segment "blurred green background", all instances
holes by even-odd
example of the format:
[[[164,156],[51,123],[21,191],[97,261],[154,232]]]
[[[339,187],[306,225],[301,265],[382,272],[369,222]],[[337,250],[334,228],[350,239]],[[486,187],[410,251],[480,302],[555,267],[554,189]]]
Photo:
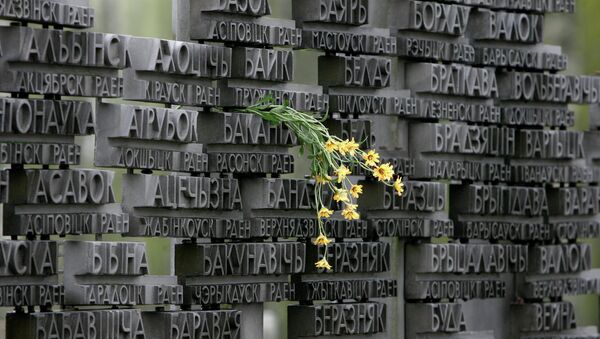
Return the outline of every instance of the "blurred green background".
[[[596,43],[600,36],[600,0],[577,0],[577,13],[571,15],[557,14],[546,15],[544,36],[546,43],[563,46],[563,52],[569,56],[568,74],[593,74],[600,71],[600,44]],[[91,0],[92,5],[96,10],[96,22],[95,31],[172,39],[171,0]],[[579,326],[600,325],[599,305],[597,295],[568,298],[577,304],[577,321]],[[168,274],[169,240],[149,240],[148,247],[152,274]],[[268,305],[265,315],[266,338],[283,338],[286,319],[285,305]],[[302,67],[302,72],[297,72],[295,81],[301,83],[316,83],[316,63],[315,52],[304,51],[297,56],[296,62],[315,67]],[[291,0],[270,0],[275,17],[291,18]],[[85,156],[81,167],[89,167],[93,165],[93,138],[87,137],[79,140],[84,147],[81,154]],[[577,113],[576,129],[583,130],[587,128],[587,107],[573,106]],[[594,247],[595,253],[593,260],[594,268],[600,268],[600,239],[590,241]],[[4,338],[3,323],[2,319],[4,312],[0,312],[0,338]]]

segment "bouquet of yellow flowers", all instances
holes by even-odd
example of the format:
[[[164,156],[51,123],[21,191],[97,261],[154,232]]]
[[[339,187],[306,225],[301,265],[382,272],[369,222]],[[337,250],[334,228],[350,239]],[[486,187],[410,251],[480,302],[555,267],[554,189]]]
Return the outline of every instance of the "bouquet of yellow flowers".
[[[348,221],[360,219],[357,200],[363,192],[363,186],[352,182],[349,177],[352,174],[350,168],[357,165],[378,180],[386,185],[394,187],[399,196],[404,193],[404,184],[401,177],[394,179],[394,167],[388,163],[380,163],[380,155],[373,150],[363,151],[355,140],[343,140],[335,136],[330,135],[328,130],[319,119],[308,113],[297,111],[286,104],[278,105],[270,98],[265,98],[260,102],[243,110],[245,112],[254,113],[275,124],[283,124],[297,136],[301,147],[300,154],[308,153],[308,157],[311,161],[311,174],[315,181],[315,196],[319,229],[319,235],[313,243],[319,246],[326,246],[323,258],[315,263],[317,268],[331,269],[331,265],[327,261],[327,247],[332,241],[327,237],[324,227],[324,220],[330,218],[335,212],[324,205],[323,200],[323,190],[330,190],[334,200],[342,205],[341,215]]]

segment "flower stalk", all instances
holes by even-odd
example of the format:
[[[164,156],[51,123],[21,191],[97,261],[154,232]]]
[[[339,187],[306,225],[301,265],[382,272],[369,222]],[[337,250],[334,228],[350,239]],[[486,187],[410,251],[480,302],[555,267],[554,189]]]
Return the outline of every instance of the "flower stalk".
[[[295,134],[299,142],[301,155],[306,154],[311,163],[310,168],[312,176],[315,180],[315,196],[316,214],[318,221],[319,236],[312,242],[318,246],[325,246],[323,257],[314,264],[318,268],[330,270],[331,266],[327,261],[327,250],[331,240],[327,237],[323,222],[336,212],[326,207],[323,201],[323,192],[328,191],[333,192],[333,199],[342,205],[341,216],[350,221],[360,219],[357,201],[363,193],[363,186],[353,183],[349,177],[353,174],[350,169],[357,166],[369,173],[380,182],[395,189],[398,195],[402,195],[404,191],[404,184],[401,177],[395,178],[393,165],[386,163],[380,163],[380,155],[374,150],[364,151],[360,148],[360,144],[353,139],[349,140],[343,140],[330,134],[328,128],[318,119],[311,114],[298,111],[286,104],[276,104],[272,98],[266,97],[255,105],[245,108],[244,112],[253,113],[274,124],[282,124]]]

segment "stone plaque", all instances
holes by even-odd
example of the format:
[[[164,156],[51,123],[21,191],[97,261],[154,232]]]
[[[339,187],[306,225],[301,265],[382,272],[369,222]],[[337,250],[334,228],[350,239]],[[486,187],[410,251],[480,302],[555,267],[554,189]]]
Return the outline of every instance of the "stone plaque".
[[[260,102],[266,97],[272,98],[278,104],[288,103],[292,107],[297,110],[315,112],[327,112],[329,105],[329,97],[325,95],[320,87],[300,84],[282,83],[273,84],[237,79],[230,79],[220,82],[219,86],[221,105],[225,107],[238,107],[240,108],[254,105]]]
[[[110,310],[67,311],[36,313],[12,313],[7,316],[7,336],[11,338],[36,339],[65,338],[72,336],[78,336],[82,338],[108,337],[126,337],[138,339],[147,339],[141,314],[139,310],[131,309],[114,309]]]
[[[527,216],[533,217],[536,216],[541,216],[549,211],[549,199],[544,188],[511,186],[499,186],[472,184],[473,185],[455,186],[451,186],[451,195],[463,197],[460,199],[455,199],[451,200],[451,214],[500,215]]]
[[[510,156],[515,155],[516,149],[516,133],[515,129],[507,127],[485,126],[477,126],[458,123],[443,124],[435,123],[424,123],[411,126],[411,145],[414,152],[429,153],[449,153],[469,155],[500,156]]]
[[[390,270],[390,244],[385,242],[337,242],[329,245],[329,249],[327,253],[327,260],[333,268],[328,273],[369,273],[386,272]],[[318,247],[310,246],[307,250],[306,257],[308,262],[315,262],[322,256]],[[324,272],[312,265],[306,268],[306,272]]]
[[[570,295],[599,294],[598,290],[600,287],[600,272],[595,269],[576,273],[567,273],[548,275],[534,274],[523,277],[518,287],[518,292],[523,298],[532,299],[540,299],[553,298]]]
[[[417,274],[409,274],[406,279],[405,284],[405,298],[411,300],[462,300],[481,299],[506,298],[510,283],[506,278],[510,275],[504,274],[489,274],[467,275],[460,276],[452,275],[440,275],[424,273]]]
[[[215,311],[184,311],[162,312],[142,312],[142,318],[145,325],[145,330],[148,337],[159,339],[210,338],[219,339],[241,339],[241,326],[242,312],[234,310],[217,310]]]
[[[220,92],[209,79],[230,77],[232,71],[231,62],[232,58],[231,49],[226,47],[168,40],[145,38],[132,38],[130,42],[131,50],[131,67],[124,71],[125,92],[124,98],[131,100],[190,106],[220,106]]]
[[[507,12],[503,11],[495,11],[484,9],[478,9],[474,16],[473,26],[477,28],[470,31],[474,40],[494,40],[525,43],[538,43],[543,40],[544,16],[535,14]]]
[[[458,303],[424,303],[422,304],[407,304],[406,308],[410,321],[407,322],[407,332],[413,336],[419,333],[434,333],[438,332],[445,333],[455,333],[467,331],[467,323],[462,310],[462,304]]]
[[[385,57],[371,56],[362,56],[356,57],[346,56],[342,57],[334,56],[324,56],[319,58],[319,73],[323,75],[319,79],[319,84],[323,86],[360,87],[373,88],[384,88],[390,85],[392,69],[392,63],[391,59]]]
[[[184,292],[184,303],[192,305],[238,304],[252,304],[270,302],[279,302],[292,300],[296,300],[296,285],[288,282],[267,282],[257,283],[253,282],[243,283],[235,283],[197,284],[192,280],[186,280]]]
[[[145,244],[132,242],[101,242],[67,241],[64,246],[64,271],[65,305],[138,305],[183,304],[183,288],[177,284],[175,277],[157,277],[147,276],[149,268]]]
[[[381,211],[368,211],[369,232],[371,236],[384,237],[415,238],[427,238],[452,237],[456,235],[454,221],[447,219],[445,213],[440,212],[423,214],[419,213],[404,213]]]
[[[446,205],[446,187],[444,184],[435,182],[426,182],[408,181],[406,184],[406,192],[401,197],[396,193],[392,187],[370,182],[365,182],[365,194],[359,201],[359,206],[363,206],[366,210],[390,210],[407,211],[430,212],[443,211]]]
[[[53,241],[0,240],[0,305],[4,307],[19,307],[47,306],[64,304],[64,288],[58,281],[59,268],[58,263],[58,243]]]
[[[271,18],[265,16],[271,14],[271,8],[267,0],[250,1],[231,1],[211,0],[207,2],[191,0],[177,0],[174,4],[174,9],[181,19],[176,25],[175,30],[177,39],[184,40],[193,40],[227,42],[242,45],[274,45],[294,47],[301,45],[302,33],[296,26],[294,21]]]
[[[547,70],[554,71],[562,71],[566,69],[567,65],[567,56],[561,53],[561,48],[558,46],[548,46],[544,45],[528,46],[527,48],[513,47],[499,47],[489,44],[476,45],[474,50],[476,63],[483,66],[504,67],[509,67],[517,69]]]
[[[566,244],[562,245],[534,246],[529,250],[529,263],[528,272],[542,274],[549,274],[570,273],[584,271],[591,269],[591,247],[587,244]]]
[[[471,97],[492,98],[497,98],[499,95],[499,85],[494,70],[489,68],[474,67],[466,65],[456,64],[451,64],[416,63],[407,65],[407,76],[408,85],[413,90],[417,92]]]
[[[113,183],[114,173],[107,171],[76,169],[78,170],[27,170],[11,171],[10,176],[11,187],[22,187],[22,191],[14,190],[9,191],[8,200],[9,204],[4,204],[4,220],[7,225],[3,232],[8,235],[55,235],[119,233],[127,232],[129,225],[129,216],[123,213],[120,204],[116,204]],[[62,205],[61,211],[57,211],[52,205]]]
[[[95,13],[94,9],[90,7],[88,0],[52,0],[24,2],[20,0],[5,0],[0,8],[0,18],[10,20],[25,22],[30,22],[77,28],[88,28],[94,26]]]
[[[553,182],[560,183],[591,183],[596,182],[600,174],[597,168],[588,165],[587,160],[583,159],[567,160],[540,160],[518,159],[511,159],[511,182],[526,184],[535,183],[549,183]],[[534,152],[530,151],[533,153],[542,154],[541,148]]]
[[[297,320],[288,326],[288,337],[293,338],[350,335],[369,335],[386,331],[388,321],[386,317],[386,305],[381,303],[350,303],[346,304],[321,304],[312,306],[306,305],[295,305],[289,307],[289,317]]]
[[[412,272],[421,273],[513,273],[527,272],[529,262],[533,263],[533,259],[529,259],[528,247],[526,245],[504,244],[423,244],[421,245],[407,245],[406,253],[407,263],[407,269]]]
[[[126,67],[129,57],[128,37],[120,35],[89,32],[76,32],[12,26],[14,27],[3,27],[0,31],[2,54],[0,58],[0,72],[3,78],[0,84],[0,90],[8,92],[83,97],[97,97],[114,98],[122,96],[124,84],[117,71]]]
[[[511,305],[511,314],[516,324],[515,328],[522,332],[558,332],[577,328],[573,303],[563,302],[536,303],[516,305]]]
[[[97,108],[97,114],[102,117],[97,123],[96,140],[96,147],[104,151],[96,152],[95,165],[102,167],[121,167],[133,169],[139,169],[190,172],[206,172],[208,165],[208,156],[203,153],[203,146],[199,144],[198,127],[198,111],[164,109],[144,106],[131,106],[107,104],[100,103]]]
[[[8,164],[39,165],[74,165],[79,164],[81,151],[80,146],[75,144],[74,137],[94,134],[94,118],[92,104],[88,102],[68,100],[57,101],[53,100],[0,98],[0,163]]]
[[[350,299],[359,300],[373,298],[384,298],[397,296],[398,282],[390,279],[356,279],[354,280],[307,280],[297,284],[296,285],[298,289],[296,296],[298,300],[305,301],[328,300],[332,301]]]
[[[510,71],[502,73],[498,79],[499,88],[501,89],[499,93],[500,98],[504,100],[527,101],[537,101],[553,103],[577,103],[582,104],[586,103],[590,104],[597,103],[599,99],[600,83],[600,78],[589,76],[573,76],[557,74],[552,74],[521,72]]]
[[[205,113],[198,116],[198,123],[202,126],[209,126],[214,127],[201,134],[198,139],[207,146],[209,168],[210,172],[235,173],[293,173],[295,160],[293,155],[288,153],[287,148],[298,144],[297,136],[290,130],[282,124],[272,124],[253,114],[241,113],[219,112],[217,113]]]
[[[409,1],[401,1],[399,6],[394,10],[398,10],[401,14],[397,21],[398,29],[403,30],[410,30],[458,36],[464,35],[468,26],[471,13],[473,7],[454,4],[443,3],[431,1],[419,1],[411,0]]]
[[[436,36],[436,39],[425,38],[417,34],[403,33],[397,39],[398,55],[404,57],[416,60],[437,61],[453,62],[458,63],[472,64],[476,62],[475,48],[470,44],[463,42],[458,42],[451,39]],[[420,26],[424,26],[420,20]],[[427,26],[433,28],[431,24]],[[429,4],[433,4],[431,1]]]
[[[369,0],[308,0],[303,2],[295,1],[293,6],[294,20],[301,22],[313,22],[330,23],[346,25],[363,25],[368,23],[369,17]]]
[[[249,225],[247,221],[240,220],[241,215],[237,211],[241,211],[242,201],[238,180],[229,178],[222,178],[200,177],[185,175],[173,175],[159,176],[140,174],[128,174],[123,177],[123,208],[130,214],[130,235],[145,236],[155,236],[185,238],[192,238],[206,236],[227,237],[235,237],[249,232]]]
[[[389,31],[384,29],[360,27],[355,28],[339,27],[334,30],[321,28],[320,27],[308,28],[313,21],[304,23],[302,30],[302,47],[306,48],[326,51],[330,52],[349,53],[383,55],[396,55],[398,52],[399,45],[395,38],[391,36]],[[305,8],[306,4],[294,0],[293,5],[300,7]],[[299,9],[294,11],[302,13],[304,9]]]
[[[185,244],[177,245],[175,254],[176,272],[177,276],[215,276],[238,275],[259,275],[288,274],[304,272],[305,266],[306,245],[298,242],[281,242],[277,243],[236,243],[214,244]],[[199,258],[197,261],[191,262],[184,260],[191,257]]]

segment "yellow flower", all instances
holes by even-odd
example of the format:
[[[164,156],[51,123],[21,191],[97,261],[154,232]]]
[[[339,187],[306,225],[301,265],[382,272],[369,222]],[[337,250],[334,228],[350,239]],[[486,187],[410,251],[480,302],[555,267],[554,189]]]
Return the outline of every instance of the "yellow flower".
[[[374,150],[370,150],[362,156],[365,161],[365,164],[370,167],[376,167],[380,160],[380,155],[376,152]]]
[[[318,184],[326,184],[331,181],[331,177],[327,175],[323,176],[319,175],[317,175],[316,174],[315,179]]]
[[[347,175],[351,174],[351,172],[345,165],[341,165],[338,169],[335,170],[335,173],[337,177],[337,182],[340,183],[347,177]]]
[[[333,269],[332,268],[332,267],[327,261],[325,257],[324,258],[315,263],[315,267],[318,268],[323,268],[329,270]]]
[[[346,140],[342,142],[339,148],[340,148],[340,152],[343,154],[347,153],[352,155],[359,148],[359,144],[355,142],[354,138],[351,139],[353,140]]]
[[[379,180],[380,181],[388,181],[392,179],[394,174],[393,166],[389,163],[385,163],[377,167],[373,170],[373,176]]]
[[[402,181],[402,177],[398,178],[397,178],[393,185],[399,196],[403,196],[401,195],[403,194],[405,189],[405,185]]]
[[[329,139],[325,144],[324,146],[327,151],[327,152],[331,153],[337,150],[338,148],[338,143],[332,139]]]
[[[332,242],[331,241],[331,240],[326,237],[326,236],[322,234],[317,237],[317,238],[313,243],[318,246],[325,246]]]
[[[347,140],[346,140],[339,142],[337,145],[337,151],[342,155],[346,155],[346,146]]]
[[[360,214],[356,212],[357,205],[349,204],[347,204],[345,209],[341,212],[342,215],[345,219],[350,221],[355,220],[360,218]]]
[[[353,210],[355,211],[357,209],[358,205],[356,204],[347,203],[346,205],[346,209]]]
[[[350,194],[351,194],[353,198],[359,198],[359,197],[363,192],[363,185],[353,185],[350,190]]]
[[[348,195],[348,191],[344,190],[337,190],[333,197],[333,199],[337,202],[348,202],[349,200]]]
[[[333,212],[333,211],[327,208],[323,207],[323,209],[322,207],[318,213],[318,216],[321,218],[328,218],[332,216]]]

